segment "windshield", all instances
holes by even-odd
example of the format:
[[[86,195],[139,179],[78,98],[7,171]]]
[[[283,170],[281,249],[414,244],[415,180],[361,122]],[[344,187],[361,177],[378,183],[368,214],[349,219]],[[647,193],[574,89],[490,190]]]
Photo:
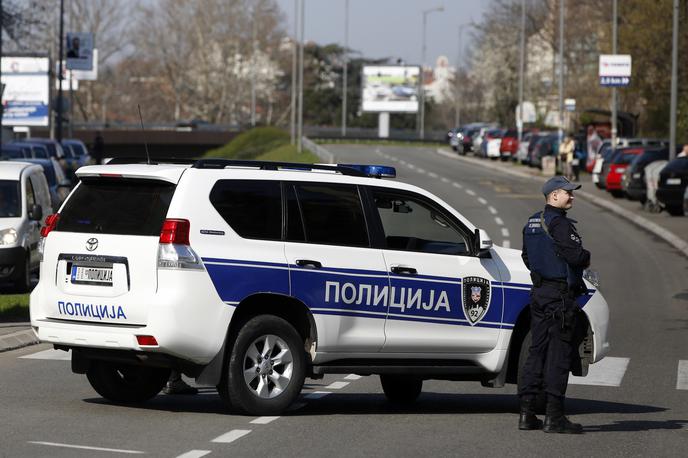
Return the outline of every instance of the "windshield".
[[[33,156],[36,158],[43,159],[48,159],[49,157],[48,151],[45,146],[39,145],[34,145],[32,148],[33,152]]]
[[[20,148],[7,147],[3,147],[1,153],[2,157],[7,158],[24,158],[24,155],[20,149]]]
[[[72,152],[76,157],[80,157],[86,155],[87,153],[84,146],[80,143],[68,143],[69,147],[70,147]]]
[[[21,206],[19,181],[9,180],[0,180],[0,218],[17,217],[21,215]]]

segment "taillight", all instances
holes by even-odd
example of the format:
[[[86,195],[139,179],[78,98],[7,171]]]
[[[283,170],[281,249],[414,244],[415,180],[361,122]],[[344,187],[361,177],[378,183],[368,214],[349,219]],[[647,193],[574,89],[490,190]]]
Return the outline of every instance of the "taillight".
[[[163,223],[159,239],[158,258],[158,268],[169,269],[203,269],[201,259],[194,251],[191,247],[189,238],[190,230],[190,221],[183,219],[166,219]]]
[[[163,223],[159,239],[159,243],[164,244],[190,245],[189,239],[190,225],[190,221],[183,219],[166,219]]]
[[[139,346],[158,346],[158,342],[154,336],[146,335],[137,335],[136,338],[137,338],[137,342]]]
[[[54,214],[48,215],[45,219],[45,225],[41,228],[40,232],[41,236],[45,238],[56,226],[59,219],[59,212]]]

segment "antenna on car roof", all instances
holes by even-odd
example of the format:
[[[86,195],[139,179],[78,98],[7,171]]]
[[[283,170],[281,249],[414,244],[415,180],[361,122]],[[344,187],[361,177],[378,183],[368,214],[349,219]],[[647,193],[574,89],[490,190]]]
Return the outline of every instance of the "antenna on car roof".
[[[142,132],[144,132],[144,140],[143,138],[147,159],[147,164],[150,165],[150,157],[145,136],[143,121],[141,111],[140,104],[137,104],[141,124]]]

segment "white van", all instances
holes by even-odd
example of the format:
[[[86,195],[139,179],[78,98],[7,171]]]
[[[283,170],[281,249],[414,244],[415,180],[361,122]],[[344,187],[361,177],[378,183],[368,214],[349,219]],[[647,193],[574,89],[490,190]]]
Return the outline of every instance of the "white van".
[[[22,162],[0,162],[0,285],[5,286],[9,285],[18,292],[26,292],[30,286],[30,272],[38,270],[40,261],[39,249],[41,221],[44,215],[50,214],[52,209],[48,184],[41,166]]]

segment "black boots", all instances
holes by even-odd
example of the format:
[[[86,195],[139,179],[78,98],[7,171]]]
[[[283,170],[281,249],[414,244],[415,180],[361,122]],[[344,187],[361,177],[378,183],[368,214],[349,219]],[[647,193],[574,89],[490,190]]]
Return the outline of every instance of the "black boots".
[[[535,416],[535,395],[525,395],[520,397],[520,407],[519,430],[537,430],[542,429],[544,423]]]
[[[547,401],[546,415],[543,428],[544,433],[580,434],[583,432],[580,424],[570,422],[565,415],[564,417],[563,398],[548,396]]]

